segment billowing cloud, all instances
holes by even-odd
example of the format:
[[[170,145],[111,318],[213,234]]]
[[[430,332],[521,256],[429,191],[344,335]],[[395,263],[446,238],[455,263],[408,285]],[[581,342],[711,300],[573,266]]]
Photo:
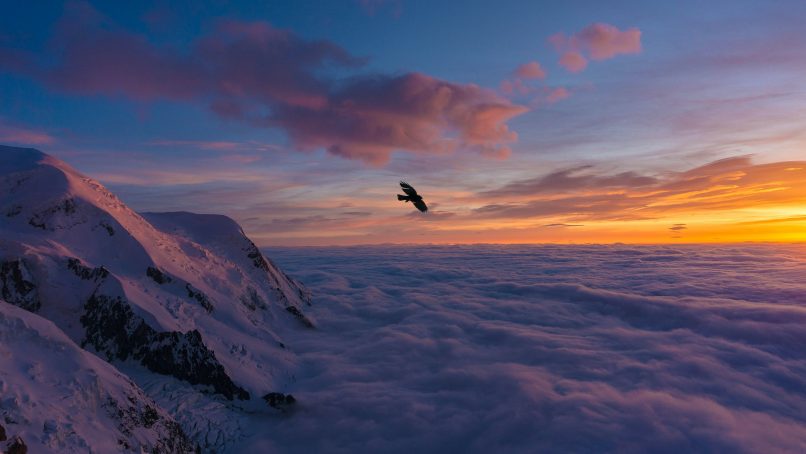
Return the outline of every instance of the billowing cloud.
[[[294,148],[301,150],[324,149],[332,154],[377,165],[385,164],[395,150],[423,153],[448,153],[462,148],[497,157],[509,154],[508,144],[516,140],[518,136],[505,125],[508,119],[527,111],[492,91],[475,85],[449,82],[418,73],[388,75],[359,72],[364,61],[329,41],[303,39],[290,31],[276,28],[266,22],[220,21],[211,32],[198,38],[186,49],[155,45],[146,38],[117,26],[86,4],[78,3],[58,27],[47,58],[53,62],[45,66],[31,57],[22,65],[19,58],[0,58],[0,69],[34,77],[54,89],[77,94],[120,96],[143,101],[167,99],[207,104],[217,115],[242,121],[254,126],[279,128],[286,132]],[[333,77],[331,69],[354,74],[347,79]],[[0,55],[11,55],[11,49],[5,49]]]
[[[641,52],[641,31],[637,28],[633,27],[622,31],[613,25],[602,23],[595,23],[586,27],[578,33],[568,36],[562,33],[555,34],[549,38],[549,42],[562,54],[560,64],[571,72],[579,72],[586,68],[588,59],[599,61],[609,59],[621,54],[635,54]]]
[[[514,72],[514,76],[521,79],[546,79],[547,73],[545,70],[538,62],[533,61],[520,65]]]

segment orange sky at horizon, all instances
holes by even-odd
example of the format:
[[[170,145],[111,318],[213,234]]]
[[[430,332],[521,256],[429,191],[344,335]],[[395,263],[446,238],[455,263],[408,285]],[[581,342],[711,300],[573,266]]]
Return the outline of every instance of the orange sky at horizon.
[[[371,215],[361,216],[295,218],[292,225],[247,225],[247,230],[262,246],[297,245],[336,245],[386,243],[438,243],[461,244],[484,243],[516,244],[541,243],[654,243],[806,242],[806,161],[797,161],[755,164],[748,155],[719,160],[690,170],[653,176],[629,172],[610,175],[585,167],[557,171],[534,179],[511,182],[497,189],[475,192],[448,189],[430,189],[425,200],[434,203],[431,213],[421,214],[389,202],[385,193],[367,193],[355,204],[371,211]],[[339,202],[328,198],[327,203]]]

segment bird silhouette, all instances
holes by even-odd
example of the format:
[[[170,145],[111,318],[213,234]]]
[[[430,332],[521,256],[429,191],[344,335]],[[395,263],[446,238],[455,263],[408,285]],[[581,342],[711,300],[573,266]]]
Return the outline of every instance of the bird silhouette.
[[[412,202],[415,207],[420,211],[424,213],[428,211],[428,208],[423,199],[412,186],[405,182],[401,180],[400,185],[402,189],[407,195],[402,195],[398,194],[397,197],[399,201]]]

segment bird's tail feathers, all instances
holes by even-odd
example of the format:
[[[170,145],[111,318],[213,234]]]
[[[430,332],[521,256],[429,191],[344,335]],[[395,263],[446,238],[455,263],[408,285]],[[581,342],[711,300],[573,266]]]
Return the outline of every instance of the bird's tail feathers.
[[[398,194],[397,197],[398,201],[403,201],[408,202],[410,201],[410,197]]]

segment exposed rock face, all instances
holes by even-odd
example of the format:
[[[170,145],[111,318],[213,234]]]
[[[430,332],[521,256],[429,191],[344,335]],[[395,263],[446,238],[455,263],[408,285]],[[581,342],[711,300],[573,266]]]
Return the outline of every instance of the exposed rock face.
[[[247,287],[245,294],[241,296],[240,300],[244,306],[253,311],[260,309],[264,309],[267,307],[266,304],[257,292],[253,287]]]
[[[109,271],[102,266],[94,268],[86,267],[78,258],[69,258],[67,264],[67,266],[75,275],[84,280],[100,280],[109,276]]]
[[[293,314],[302,324],[309,328],[314,328],[315,326],[297,307],[293,306],[287,306],[286,309],[289,313]]]
[[[139,429],[153,429],[160,435],[151,450],[152,453],[188,453],[197,451],[196,445],[190,440],[177,422],[164,418],[154,406],[148,403],[143,403],[134,396],[128,396],[128,403],[123,403],[111,398],[107,399],[103,405],[110,417],[117,421],[120,432],[125,436],[131,436],[133,432]],[[119,446],[127,450],[134,449],[125,438],[117,440]]]
[[[8,454],[27,454],[28,450],[27,446],[24,442],[22,438],[16,435],[8,444],[5,452]]]
[[[300,361],[281,340],[288,329],[296,330],[299,322],[312,327],[315,320],[306,315],[310,300],[303,285],[286,275],[260,251],[233,219],[219,215],[186,213],[136,213],[103,186],[55,158],[35,150],[0,146],[0,298],[9,301],[4,306],[54,322],[71,347],[85,346],[98,355],[87,354],[105,365],[107,360],[128,373],[144,388],[159,412],[179,424],[200,446],[221,452],[233,446],[244,435],[237,424],[223,424],[244,416],[241,403],[236,405],[228,401],[262,395],[266,390],[285,389],[292,384]],[[134,450],[153,451],[154,432],[148,428],[151,411],[138,404],[130,421],[132,437],[107,434],[114,446],[101,445],[97,437],[88,445],[72,444],[79,451],[111,452],[128,444]],[[97,380],[91,376],[84,381],[94,393],[71,393],[69,400],[61,401],[62,390],[42,401],[58,410],[67,410],[74,400],[86,398],[91,428],[110,423],[100,406],[107,396],[95,393],[107,377]],[[71,431],[71,427],[38,419],[32,427],[55,439]],[[51,352],[50,358],[41,361],[30,370],[52,363],[56,372],[63,355]],[[45,438],[31,435],[30,431],[22,433],[34,453]],[[84,354],[74,369],[64,371],[68,383],[83,366]],[[126,398],[117,393],[117,408],[129,416]],[[213,406],[221,410],[208,418],[198,416]],[[182,404],[174,406],[169,396],[183,396]],[[0,401],[7,391],[0,380]],[[9,439],[18,433],[6,425]],[[15,333],[10,339],[26,345]],[[164,452],[175,450],[167,443]]]
[[[146,275],[160,285],[165,284],[172,282],[172,278],[157,268],[155,267],[149,266],[146,271]]]
[[[255,267],[263,270],[269,272],[269,265],[267,261],[263,255],[254,243],[250,240],[248,240],[247,244],[244,248],[244,250],[247,254],[247,256],[252,262]]]
[[[44,230],[53,231],[68,228],[81,223],[86,222],[86,218],[74,216],[77,212],[78,206],[76,202],[73,198],[66,198],[59,201],[53,205],[43,210],[33,214],[28,221],[29,225]]]
[[[51,322],[38,315],[6,303],[0,300],[0,344],[3,348],[3,365],[0,369],[0,420],[6,426],[0,426],[0,441],[11,440],[0,445],[1,452],[116,452],[187,453],[196,451],[196,447],[173,417],[146,395],[138,386],[112,366],[94,355],[81,349],[62,331]]]
[[[213,311],[214,307],[205,293],[195,288],[188,282],[185,286],[188,296],[196,301],[209,313]]]
[[[17,259],[0,263],[0,297],[5,301],[30,311],[35,312],[40,309],[41,305],[37,288],[33,281],[33,278],[22,260]]]
[[[296,399],[290,394],[285,394],[277,392],[272,392],[263,396],[263,398],[269,406],[277,409],[284,410],[288,408],[296,403]]]
[[[235,398],[243,400],[249,399],[249,393],[241,387],[235,385],[216,358],[215,353],[208,349],[202,341],[201,334],[195,329],[186,333],[174,332],[158,332],[151,327],[140,317],[134,314],[127,301],[120,297],[93,294],[85,305],[85,313],[80,319],[87,332],[81,346],[91,345],[99,352],[105,354],[110,361],[116,359],[125,360],[130,357],[138,360],[151,371],[176,377],[194,384],[209,385],[216,392],[231,400]]]

